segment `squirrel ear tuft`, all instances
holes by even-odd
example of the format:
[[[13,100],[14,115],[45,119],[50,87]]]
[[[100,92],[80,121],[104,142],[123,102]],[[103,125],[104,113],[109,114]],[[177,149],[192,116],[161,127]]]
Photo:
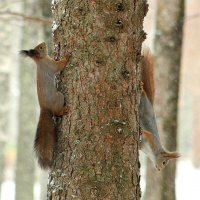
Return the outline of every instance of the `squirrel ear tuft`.
[[[181,155],[179,153],[175,152],[165,152],[167,153],[163,154],[164,157],[170,159],[175,159],[181,157]]]
[[[18,53],[21,53],[19,54],[25,57],[29,56],[29,51],[27,50],[22,50]]]
[[[34,49],[29,49],[31,50],[21,50],[20,53],[21,55],[27,57],[32,57],[30,58],[35,57],[39,56],[39,52],[38,51]]]

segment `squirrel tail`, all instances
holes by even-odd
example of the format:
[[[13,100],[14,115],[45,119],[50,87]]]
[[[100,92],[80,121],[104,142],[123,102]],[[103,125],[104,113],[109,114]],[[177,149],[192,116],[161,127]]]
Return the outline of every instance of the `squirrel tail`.
[[[46,109],[41,109],[40,114],[38,125],[35,138],[34,147],[38,160],[38,162],[41,168],[46,169],[50,168],[52,164],[54,148],[56,140],[55,127],[54,123],[52,119],[52,112]]]
[[[142,70],[141,75],[141,79],[143,83],[143,88],[146,94],[152,105],[153,105],[155,92],[154,79],[154,66],[153,57],[152,55],[148,49],[144,49],[143,52],[143,57],[141,61],[141,66]]]

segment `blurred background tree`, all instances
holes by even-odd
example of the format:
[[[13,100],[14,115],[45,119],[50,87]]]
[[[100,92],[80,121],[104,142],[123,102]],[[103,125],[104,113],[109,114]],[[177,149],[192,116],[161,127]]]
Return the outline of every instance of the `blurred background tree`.
[[[8,139],[8,133],[7,122],[9,118],[8,112],[9,106],[8,100],[9,98],[9,85],[7,84],[9,81],[9,74],[6,72],[4,72],[0,71],[0,94],[5,94],[0,96],[0,106],[1,104],[0,111],[0,115],[1,119],[0,124],[0,186],[4,180],[4,175],[5,157],[5,146]],[[1,193],[1,187],[0,189],[0,195]]]
[[[161,140],[167,150],[172,151],[177,150],[177,137],[178,111],[179,83],[182,47],[184,15],[184,0],[171,0],[166,2],[165,0],[159,0],[157,3],[156,26],[154,43],[155,65],[155,83],[156,91],[154,108],[155,108],[159,133],[161,137]],[[152,164],[148,160],[147,165],[146,187],[145,198],[147,200],[176,200],[175,189],[176,167],[176,162],[174,161],[170,162],[166,168],[162,172],[157,172]]]
[[[41,187],[41,195],[46,196],[47,172],[42,172],[36,168],[37,173],[41,174],[36,177],[35,168],[35,159],[33,153],[33,144],[38,118],[37,100],[35,79],[36,69],[31,60],[19,59],[19,49],[30,48],[34,47],[40,41],[46,40],[52,47],[51,30],[51,6],[49,1],[43,1],[33,2],[26,0],[18,2],[6,0],[1,6],[2,22],[5,26],[10,21],[10,25],[5,27],[11,27],[13,22],[19,32],[15,31],[12,35],[18,41],[17,46],[15,42],[13,44],[13,51],[16,56],[15,63],[10,71],[12,81],[11,84],[11,92],[17,87],[17,89],[12,93],[16,94],[16,91],[20,90],[19,109],[18,108],[18,103],[15,103],[12,111],[19,110],[18,116],[14,120],[6,120],[9,121],[15,121],[16,125],[12,123],[13,130],[15,130],[19,127],[17,143],[17,154],[15,180],[16,185],[15,192],[16,194],[15,199],[34,199],[34,191],[36,178],[39,177],[44,187]],[[10,34],[9,30],[7,34],[3,35],[8,40],[3,40],[9,44],[8,37]],[[3,85],[2,83],[2,87],[5,85],[9,86],[5,80]],[[20,66],[19,74],[16,66]],[[17,99],[11,96],[11,101]],[[4,53],[1,57],[7,57]],[[2,157],[4,152],[2,149],[1,153]],[[16,139],[16,131],[14,132],[15,137]],[[2,142],[1,148],[4,147]],[[4,159],[2,159],[2,166],[3,164]],[[6,106],[1,108],[6,109]],[[48,8],[49,13],[46,12]],[[13,119],[13,112],[11,115]],[[8,52],[6,54],[12,54]],[[7,101],[8,98],[4,100]],[[0,168],[3,170],[3,167]],[[14,59],[12,59],[13,63]],[[7,90],[8,94],[9,90]],[[3,134],[2,139],[3,141]]]
[[[19,67],[19,85],[20,89],[19,106],[19,115],[18,119],[19,127],[17,143],[17,150],[16,171],[15,176],[16,200],[26,200],[28,199],[33,200],[34,198],[35,170],[35,161],[33,149],[33,143],[35,135],[35,131],[37,127],[37,119],[38,115],[37,100],[35,80],[36,68],[33,64],[31,60],[27,60],[21,57]],[[25,21],[22,27],[21,49],[31,48],[41,39],[42,30],[39,24],[35,23],[31,25]],[[22,7],[22,13],[29,16],[36,15],[40,16],[41,9],[38,3],[40,1],[35,1],[34,3],[30,3],[28,0],[24,0]]]

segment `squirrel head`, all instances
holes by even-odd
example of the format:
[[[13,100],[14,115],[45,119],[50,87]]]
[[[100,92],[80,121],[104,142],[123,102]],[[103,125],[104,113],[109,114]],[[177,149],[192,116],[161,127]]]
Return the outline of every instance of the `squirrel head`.
[[[48,53],[48,51],[47,46],[45,42],[41,43],[34,48],[34,50],[38,53],[37,57],[42,58],[46,57]]]
[[[179,153],[175,152],[164,152],[166,151],[161,152],[158,156],[157,154],[155,166],[158,171],[159,171],[165,168],[169,161],[169,160],[179,158],[181,155]]]
[[[21,50],[20,53],[21,55],[30,57],[34,59],[41,59],[47,56],[48,55],[48,51],[47,46],[45,42],[41,43],[34,48],[35,49],[25,50]]]

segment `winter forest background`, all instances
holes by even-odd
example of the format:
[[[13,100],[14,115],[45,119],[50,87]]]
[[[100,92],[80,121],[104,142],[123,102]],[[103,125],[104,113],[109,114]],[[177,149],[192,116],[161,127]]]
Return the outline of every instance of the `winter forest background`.
[[[35,64],[28,59],[21,59],[18,52],[22,49],[29,49],[44,41],[49,45],[50,56],[53,52],[53,45],[51,32],[51,28],[56,29],[55,24],[52,25],[51,6],[51,2],[47,0],[0,0],[0,39],[1,43],[0,48],[0,117],[1,115],[0,125],[0,200],[34,200],[45,199],[46,194],[47,172],[41,171],[35,161],[34,154],[32,147],[39,113],[36,90]],[[200,181],[200,106],[199,102],[200,96],[200,55],[199,51],[200,41],[200,0],[187,0],[185,3],[185,14],[182,51],[179,92],[178,113],[178,150],[182,156],[177,162],[176,171],[176,196],[174,200],[198,200],[200,196],[200,191],[199,189]],[[144,29],[147,34],[147,38],[143,45],[149,47],[154,53],[154,40],[156,33],[155,27],[156,19],[156,0],[149,0],[149,11],[144,20]],[[141,153],[140,157],[141,165],[141,177],[142,199],[150,200],[150,197],[145,197],[146,173],[146,157]],[[152,174],[156,176],[160,173],[153,169]],[[153,188],[157,188],[156,183],[152,181]],[[28,196],[22,196],[25,190]],[[154,200],[164,200],[153,197]],[[52,0],[52,5],[56,2]],[[160,86],[156,84],[156,89]]]

